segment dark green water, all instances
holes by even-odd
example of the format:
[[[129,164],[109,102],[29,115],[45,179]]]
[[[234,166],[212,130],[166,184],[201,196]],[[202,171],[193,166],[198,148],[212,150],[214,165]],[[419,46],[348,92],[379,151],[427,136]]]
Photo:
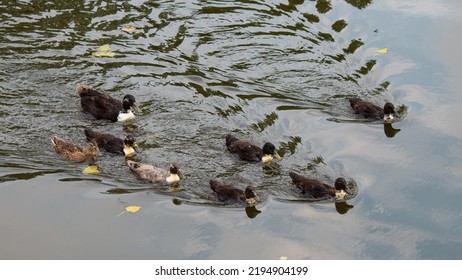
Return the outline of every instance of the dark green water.
[[[460,123],[462,56],[460,52],[462,19],[462,4],[458,1],[326,1],[0,1],[0,259],[275,259],[285,256],[291,259],[462,259],[462,253],[462,175],[462,129]],[[142,183],[129,171],[123,158],[104,153],[98,160],[101,175],[82,175],[85,165],[66,161],[51,148],[50,137],[55,134],[84,145],[83,129],[88,127],[121,136],[131,132],[137,139],[141,148],[136,160],[167,167],[170,162],[180,162],[185,178],[175,189]],[[135,121],[127,124],[98,121],[81,112],[79,99],[74,90],[78,83],[88,84],[117,98],[129,93],[135,96],[141,111]],[[357,191],[347,205],[304,201],[288,176],[288,171],[295,171],[331,182],[338,176],[344,176]],[[224,135],[231,132],[241,138],[257,143],[274,142],[283,160],[265,166],[239,162],[225,150]],[[399,107],[403,117],[391,127],[357,120],[345,98],[357,96],[382,104],[387,99]],[[213,178],[239,186],[254,185],[262,201],[253,209],[219,204],[208,186],[208,181]],[[99,47],[108,43],[115,54],[113,58],[91,56]],[[119,214],[129,205],[141,205],[140,212]],[[136,27],[135,31],[125,32],[120,29],[128,25]],[[388,47],[388,54],[375,52]]]

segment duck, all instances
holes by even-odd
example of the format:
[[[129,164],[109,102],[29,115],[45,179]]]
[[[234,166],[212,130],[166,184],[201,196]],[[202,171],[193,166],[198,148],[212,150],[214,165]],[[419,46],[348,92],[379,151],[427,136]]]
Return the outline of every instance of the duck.
[[[97,144],[99,148],[102,148],[108,152],[118,154],[122,154],[128,157],[134,156],[136,153],[135,147],[137,146],[134,138],[130,134],[123,139],[117,137],[109,134],[102,133],[88,128],[83,130],[87,140]]]
[[[244,191],[240,189],[236,188],[231,185],[224,184],[219,182],[215,180],[210,180],[209,183],[211,190],[216,193],[220,201],[237,202],[242,202],[246,201],[247,205],[251,206],[256,204],[258,198],[252,186],[247,186]]]
[[[308,197],[317,199],[322,198],[334,197],[339,200],[344,200],[347,193],[351,195],[351,192],[347,186],[346,180],[344,178],[340,177],[335,180],[334,187],[332,187],[318,180],[309,178],[301,175],[294,172],[288,172],[294,184],[301,189],[303,194]]]
[[[226,145],[229,151],[234,154],[237,154],[241,160],[253,162],[261,162],[266,163],[270,162],[275,158],[280,159],[279,155],[277,154],[275,146],[272,143],[268,142],[265,143],[262,148],[245,141],[240,140],[229,133],[226,137]]]
[[[84,112],[88,112],[93,115],[97,119],[105,119],[114,122],[118,121],[121,122],[136,118],[132,111],[135,106],[135,99],[133,95],[128,94],[124,96],[122,102],[118,101],[107,94],[94,90],[89,86],[80,84],[76,86],[76,93],[81,97],[81,106]]]
[[[149,164],[141,163],[136,162],[131,160],[127,160],[127,164],[132,171],[137,174],[140,179],[147,182],[158,183],[164,182],[165,183],[172,183],[180,181],[180,170],[177,164],[173,163],[170,165],[169,170],[166,170]]]
[[[84,148],[77,145],[71,142],[65,140],[55,135],[51,137],[51,141],[53,146],[57,152],[63,155],[68,159],[72,161],[81,162],[89,161],[90,163],[94,163],[94,158],[98,155],[98,148],[95,144],[91,142],[87,142],[87,146]]]
[[[360,115],[368,119],[382,119],[386,122],[392,122],[394,119],[394,115],[396,114],[395,109],[393,104],[389,102],[386,102],[383,108],[381,108],[368,101],[363,100],[359,98],[349,98],[350,106],[354,109],[355,113]]]

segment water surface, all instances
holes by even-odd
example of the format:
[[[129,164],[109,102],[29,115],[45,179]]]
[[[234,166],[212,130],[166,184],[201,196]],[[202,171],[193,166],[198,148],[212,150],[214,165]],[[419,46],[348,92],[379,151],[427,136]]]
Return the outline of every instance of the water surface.
[[[462,131],[459,124],[461,57],[459,53],[462,4],[457,1],[338,1],[0,1],[0,54],[0,115],[2,120],[0,142],[0,259],[278,259],[281,255],[293,259],[458,259],[462,258],[461,171]],[[179,162],[185,176],[178,186],[158,186],[141,182],[128,169],[123,158],[104,153],[98,160],[100,175],[83,175],[82,170],[86,165],[66,161],[51,148],[50,137],[55,134],[84,145],[83,129],[87,127],[120,136],[130,133],[137,138],[140,148],[136,160],[166,167],[172,162]],[[98,121],[81,111],[79,99],[74,90],[78,83],[88,84],[117,98],[129,93],[135,96],[141,111],[135,121],[124,124]],[[332,183],[339,176],[345,177],[356,193],[344,204],[306,201],[287,176],[291,170]],[[223,137],[228,133],[259,144],[272,141],[283,159],[268,165],[242,163],[226,151]],[[362,121],[353,114],[346,99],[355,95],[380,104],[391,100],[399,109],[402,117],[392,125]],[[220,203],[209,188],[208,181],[213,178],[244,188],[249,183],[255,186],[262,201],[254,208]],[[115,57],[96,57],[91,54],[108,43]],[[141,205],[140,212],[119,214],[129,205]],[[386,54],[376,53],[381,48],[389,48]],[[135,27],[135,31],[122,31],[127,26]]]

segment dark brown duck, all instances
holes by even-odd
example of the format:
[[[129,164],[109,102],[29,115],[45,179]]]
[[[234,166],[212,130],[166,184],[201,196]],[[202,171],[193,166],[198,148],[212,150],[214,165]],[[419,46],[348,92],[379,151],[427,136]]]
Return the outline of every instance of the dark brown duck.
[[[216,193],[219,200],[229,202],[245,202],[249,205],[255,205],[257,202],[257,197],[252,187],[251,186],[247,186],[244,191],[240,189],[236,188],[231,185],[224,184],[214,180],[210,180],[209,183],[212,190]]]
[[[85,85],[79,85],[75,88],[77,93],[81,99],[81,106],[84,111],[89,113],[93,115],[96,119],[104,119],[109,120],[113,122],[119,121],[123,121],[135,118],[135,116],[132,111],[132,110],[135,105],[135,100],[134,96],[129,94],[124,96],[122,102],[115,99],[105,93],[99,92],[90,88],[89,86]]]
[[[242,160],[258,162],[259,161],[264,162],[262,163],[271,162],[275,158],[279,158],[276,152],[275,146],[269,142],[265,143],[262,148],[245,141],[242,141],[233,136],[229,134],[226,137],[226,145],[229,151],[234,154],[238,155]]]
[[[356,113],[367,119],[382,119],[387,122],[392,122],[396,113],[393,104],[389,102],[385,103],[384,107],[382,108],[368,101],[365,101],[359,98],[349,98],[350,105]]]
[[[86,136],[87,140],[97,144],[99,148],[103,149],[110,153],[123,154],[126,156],[132,156],[136,154],[134,147],[136,147],[135,139],[131,136],[127,136],[123,139],[114,136],[110,134],[103,133],[90,129],[85,129],[84,132]]]
[[[309,178],[298,174],[294,172],[288,172],[294,184],[301,189],[303,193],[306,197],[315,198],[323,198],[334,197],[338,199],[344,199],[346,194],[351,194],[351,193],[344,178],[337,178],[334,184],[334,188],[318,180]]]

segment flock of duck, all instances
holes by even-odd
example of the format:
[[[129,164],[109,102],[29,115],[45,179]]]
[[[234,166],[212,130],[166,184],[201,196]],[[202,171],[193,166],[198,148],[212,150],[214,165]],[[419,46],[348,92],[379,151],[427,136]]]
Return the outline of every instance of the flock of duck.
[[[56,136],[52,136],[51,141],[56,151],[70,160],[80,162],[89,161],[92,165],[101,148],[110,153],[125,155],[127,165],[137,176],[141,180],[154,183],[174,183],[181,179],[180,167],[172,162],[168,170],[152,165],[138,162],[128,159],[136,154],[136,140],[128,134],[124,139],[90,129],[84,130],[88,146],[82,147]],[[134,96],[128,94],[124,96],[121,102],[102,92],[97,91],[86,85],[78,85],[75,90],[80,97],[82,110],[89,113],[98,119],[123,122],[135,118],[134,110],[136,106]],[[316,179],[306,177],[294,172],[288,172],[293,182],[307,198],[344,200],[347,194],[352,194],[344,178],[337,178],[333,186],[328,185]],[[238,156],[240,160],[252,162],[260,162],[264,164],[280,158],[274,145],[268,142],[261,148],[246,141],[241,140],[228,133],[225,139],[225,143],[229,152]],[[257,204],[258,198],[252,186],[247,186],[244,191],[231,185],[224,184],[215,180],[209,180],[210,189],[217,195],[218,200],[233,203],[242,202],[251,205]],[[392,122],[396,113],[393,104],[387,102],[383,108],[358,98],[350,98],[349,102],[354,112],[363,118],[377,120],[383,119],[387,123]]]

